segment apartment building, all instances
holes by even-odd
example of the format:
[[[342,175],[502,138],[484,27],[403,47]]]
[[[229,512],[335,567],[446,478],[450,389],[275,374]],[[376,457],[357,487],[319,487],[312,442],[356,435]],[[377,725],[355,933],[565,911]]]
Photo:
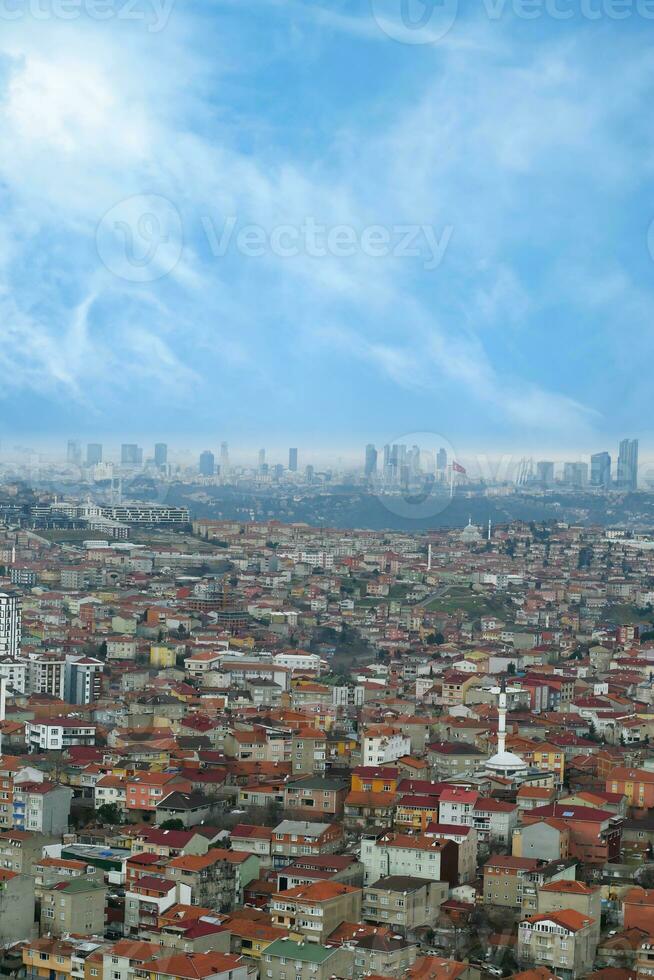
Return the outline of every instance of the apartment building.
[[[31,752],[38,752],[63,751],[72,746],[81,745],[91,746],[95,744],[96,725],[85,721],[76,720],[71,717],[29,721],[25,721],[25,740]]]
[[[34,864],[42,858],[44,846],[53,843],[57,838],[35,832],[20,830],[2,830],[0,834],[0,868],[28,875],[33,873]]]
[[[447,899],[449,890],[448,882],[437,881],[405,875],[391,875],[380,879],[364,888],[362,908],[362,919],[367,922],[390,927],[395,930],[401,930],[403,935],[411,935],[417,928],[428,927],[433,928],[438,919],[441,904]]]
[[[26,924],[32,924],[34,916],[34,885],[31,876],[0,868],[0,945],[18,942],[26,937]]]
[[[293,775],[302,774],[325,773],[327,756],[327,736],[325,732],[311,727],[306,726],[293,733],[291,758]]]
[[[241,851],[237,851],[220,848],[212,848],[202,855],[185,855],[174,858],[167,865],[166,876],[179,885],[186,885],[190,890],[190,900],[192,904],[210,907],[223,911],[229,911],[236,905],[243,904],[243,891],[249,882],[257,878],[259,874],[259,863],[256,855]]]
[[[274,926],[303,934],[309,942],[323,943],[343,921],[358,922],[361,917],[361,904],[362,892],[360,888],[333,881],[323,881],[279,891],[273,895],[271,904],[272,920]]]
[[[261,980],[317,980],[329,980],[333,977],[350,978],[354,976],[354,951],[343,946],[325,946],[319,943],[297,942],[290,939],[279,939],[267,947],[263,956],[260,973]]]
[[[477,832],[474,827],[436,823],[431,823],[424,832],[428,836],[454,841],[457,845],[458,851],[458,884],[463,884],[474,880],[477,872],[477,865],[478,843]]]
[[[341,817],[343,813],[345,800],[348,794],[349,785],[346,779],[314,775],[290,779],[285,786],[285,809],[290,810],[300,815],[309,817],[320,814],[329,818]]]
[[[384,766],[406,756],[411,754],[411,742],[409,736],[405,735],[401,728],[389,725],[368,726],[364,729],[362,741],[362,765],[373,767]]]
[[[136,970],[140,968],[142,964],[149,961],[161,953],[161,947],[157,944],[140,940],[123,939],[102,951],[102,974],[103,980],[134,980]]]
[[[173,773],[140,771],[137,775],[126,778],[126,805],[127,811],[139,811],[154,812],[158,804],[174,790],[186,793],[193,791],[191,781]]]
[[[618,766],[610,770],[606,779],[605,788],[607,792],[623,794],[626,798],[629,806],[634,808],[649,809],[654,808],[654,771],[648,769],[630,768],[622,766]]]
[[[525,812],[522,819],[525,826],[547,819],[553,819],[568,828],[570,832],[570,840],[569,849],[570,855],[587,864],[596,865],[619,862],[620,858],[623,819],[612,812],[590,807],[582,807],[565,803],[554,803],[541,807],[537,807]]]
[[[246,852],[255,854],[259,861],[260,868],[268,868],[272,866],[272,847],[273,829],[246,824],[239,824],[230,832],[230,841],[233,850]]]
[[[572,909],[592,921],[591,934],[595,944],[599,943],[601,928],[601,890],[599,886],[592,886],[578,880],[557,880],[547,882],[539,886],[537,892],[538,914],[562,911],[566,909]]]
[[[19,782],[14,781],[12,805],[13,827],[18,830],[57,836],[67,832],[73,790],[69,787],[44,780],[40,782],[23,781]]]
[[[272,842],[273,856],[273,867],[280,868],[287,866],[294,857],[322,855],[333,853],[339,850],[343,837],[343,826],[336,823],[329,824],[291,820],[283,820],[274,830]]]
[[[520,922],[518,934],[518,958],[520,962],[538,967],[548,967],[562,980],[576,980],[585,976],[591,972],[594,960],[597,943],[593,934],[594,921],[572,908],[531,916]]]
[[[174,881],[156,875],[143,875],[127,887],[125,895],[125,932],[130,936],[138,937],[149,930],[157,927],[160,917],[176,903],[178,890]],[[190,889],[180,889],[180,900],[190,902]]]
[[[84,878],[76,878],[67,882],[63,881],[42,890],[40,922],[41,934],[59,937],[72,934],[78,935],[99,936],[104,935],[105,923],[105,909],[107,888],[98,882]]]
[[[395,875],[405,875],[438,881],[445,880],[452,886],[456,886],[458,879],[458,846],[453,841],[424,835],[405,835],[393,833],[363,834],[361,844],[361,861],[364,866],[364,885],[368,885],[384,877]]]

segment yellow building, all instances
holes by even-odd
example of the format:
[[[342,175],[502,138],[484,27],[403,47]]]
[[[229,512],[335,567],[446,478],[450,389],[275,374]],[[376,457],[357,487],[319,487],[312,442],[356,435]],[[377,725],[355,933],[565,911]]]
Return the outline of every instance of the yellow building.
[[[151,666],[163,669],[176,666],[176,652],[168,647],[159,645],[150,647],[150,662]]]
[[[392,792],[396,792],[399,779],[388,775],[384,775],[384,770],[378,769],[379,775],[375,775],[375,770],[371,767],[360,767],[364,770],[363,772],[354,770],[351,774],[351,790],[355,792],[371,792],[375,793]]]

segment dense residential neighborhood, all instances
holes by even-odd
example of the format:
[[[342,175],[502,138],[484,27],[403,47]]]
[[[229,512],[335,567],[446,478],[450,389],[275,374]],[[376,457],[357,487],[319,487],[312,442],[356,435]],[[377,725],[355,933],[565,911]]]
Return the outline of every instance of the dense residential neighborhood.
[[[654,565],[654,540],[645,533],[558,523],[527,523],[423,532],[346,531],[293,524],[198,520],[186,527],[134,526],[126,538],[58,534],[7,525],[0,532],[0,675],[2,686],[0,777],[0,967],[4,975],[36,980],[325,980],[332,978],[484,978],[638,980],[654,977]]]

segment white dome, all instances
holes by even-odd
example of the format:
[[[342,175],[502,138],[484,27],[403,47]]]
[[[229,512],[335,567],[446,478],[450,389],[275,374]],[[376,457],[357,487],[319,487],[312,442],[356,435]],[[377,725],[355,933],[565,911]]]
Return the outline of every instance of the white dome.
[[[528,767],[524,760],[515,754],[507,751],[499,752],[488,760],[485,767],[496,772],[505,775],[509,775],[526,770]]]

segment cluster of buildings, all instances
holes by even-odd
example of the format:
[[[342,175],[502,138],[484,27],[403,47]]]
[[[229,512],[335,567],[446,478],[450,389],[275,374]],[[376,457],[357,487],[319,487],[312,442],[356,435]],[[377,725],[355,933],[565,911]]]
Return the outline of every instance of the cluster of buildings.
[[[127,540],[93,538],[56,544],[36,532],[8,526],[0,531],[0,969],[7,976],[85,980],[317,980],[366,977],[420,980],[506,976],[529,980],[643,980],[654,975],[654,605],[654,542],[645,535],[562,524],[525,524],[423,533],[337,531],[300,525],[197,521],[191,535],[131,526]]]

